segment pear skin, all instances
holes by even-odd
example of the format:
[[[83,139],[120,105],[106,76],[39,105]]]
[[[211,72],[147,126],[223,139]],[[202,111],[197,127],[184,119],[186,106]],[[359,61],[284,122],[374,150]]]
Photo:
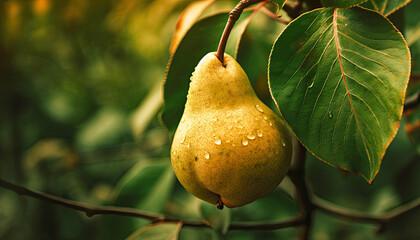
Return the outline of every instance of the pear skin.
[[[280,183],[289,169],[292,155],[292,144],[290,136],[281,119],[269,108],[259,100],[254,91],[245,72],[237,62],[229,54],[224,54],[224,62],[226,66],[223,66],[214,53],[209,53],[201,59],[192,76],[184,112],[175,134],[171,149],[171,160],[174,171],[177,177],[186,190],[197,197],[210,203],[216,204],[220,201],[228,207],[242,206],[268,194]]]

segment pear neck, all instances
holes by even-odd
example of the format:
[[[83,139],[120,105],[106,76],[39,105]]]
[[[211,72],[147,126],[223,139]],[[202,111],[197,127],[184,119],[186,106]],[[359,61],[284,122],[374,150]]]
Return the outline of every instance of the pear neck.
[[[225,68],[221,63],[214,55],[208,62],[205,58],[199,63],[196,69],[191,80],[186,107],[191,110],[218,109],[227,108],[248,103],[257,97],[246,74],[239,64],[232,57],[225,58]]]

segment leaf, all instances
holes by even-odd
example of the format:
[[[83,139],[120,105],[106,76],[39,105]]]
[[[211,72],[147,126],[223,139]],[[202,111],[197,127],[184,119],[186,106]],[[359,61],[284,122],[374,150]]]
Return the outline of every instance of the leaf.
[[[277,13],[282,9],[287,0],[270,0],[270,2],[275,3],[273,4],[277,5],[278,9],[277,7]]]
[[[412,73],[420,73],[420,14],[417,12],[420,7],[420,1],[413,1],[404,8],[405,18],[405,35],[406,39],[411,51],[412,57]]]
[[[216,51],[219,41],[228,18],[228,13],[220,13],[201,20],[194,24],[186,34],[179,45],[175,53],[171,58],[168,64],[164,84],[164,110],[161,116],[162,121],[170,131],[174,132],[181,118],[186,100],[190,78],[195,67],[203,56],[210,52]],[[243,12],[237,24],[251,13],[247,12]],[[226,52],[233,56],[235,49],[226,48]],[[236,48],[236,44],[229,44],[229,41],[237,41],[237,39],[229,38],[228,46],[232,45]],[[231,31],[235,31],[236,27],[235,28]]]
[[[364,177],[370,183],[378,172],[383,157],[388,146],[396,134],[402,114],[404,98],[410,71],[410,55],[403,37],[387,19],[375,12],[358,8],[349,9],[318,9],[303,15],[290,24],[275,42],[271,55],[269,69],[269,81],[271,93],[287,123],[298,138],[311,153],[321,160],[333,166],[347,170]]]
[[[201,1],[195,1],[189,4],[184,10],[178,20],[176,26],[174,34],[171,41],[170,49],[170,53],[173,54],[176,50],[178,46],[185,34],[188,30],[194,23],[203,11],[213,3],[216,1],[214,0],[205,0]]]
[[[156,115],[160,108],[163,103],[161,95],[161,83],[159,82],[153,86],[147,95],[141,103],[133,113],[131,117],[130,125],[134,136],[137,141],[142,140],[144,131]]]
[[[217,209],[215,205],[203,201],[200,206],[200,211],[203,219],[208,222],[215,232],[220,236],[225,236],[228,231],[230,223],[230,217],[231,217],[229,208],[226,208],[222,210]]]
[[[393,1],[387,0],[369,0],[362,5],[362,6],[372,10],[374,10],[380,13],[385,16],[388,16],[399,9],[403,7],[411,1],[412,0],[391,0]]]
[[[142,161],[137,164],[127,173],[123,176],[117,186],[114,194],[116,195],[115,204],[128,207],[135,207],[139,209],[157,212],[162,212],[164,208],[164,205],[169,198],[174,182],[174,175],[168,159],[165,159],[161,161],[153,160],[155,161]]]
[[[131,168],[121,179],[118,183],[114,191],[114,198],[113,205],[127,207],[131,207],[139,209],[158,213],[162,213],[166,204],[170,197],[175,180],[172,169],[167,158],[160,160],[149,160],[141,161]],[[149,220],[134,218],[125,218],[118,216],[107,216],[103,218],[104,231],[103,235],[108,239],[121,239],[131,232],[148,224]],[[118,231],[112,230],[117,228]]]
[[[326,7],[327,7],[346,8],[355,6],[362,3],[368,1],[366,0],[321,0],[321,4]]]
[[[127,236],[126,240],[176,240],[182,227],[182,222],[177,222],[179,223],[158,223],[150,225],[147,226],[140,229],[132,234],[128,237]]]

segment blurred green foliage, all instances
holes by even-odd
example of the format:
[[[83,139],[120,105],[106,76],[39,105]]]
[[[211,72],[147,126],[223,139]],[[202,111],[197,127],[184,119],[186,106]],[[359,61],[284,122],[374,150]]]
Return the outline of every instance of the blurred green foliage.
[[[181,12],[191,1],[167,0],[142,1],[124,0],[65,0],[61,1],[43,0],[0,0],[0,177],[37,190],[95,205],[118,205],[166,214],[172,217],[194,220],[207,219],[212,213],[208,212],[203,216],[201,201],[189,194],[176,180],[170,167],[169,154],[171,139],[168,131],[160,125],[157,112],[161,103],[156,100],[149,117],[144,116],[145,111],[138,111],[144,103],[161,83],[169,56],[170,40]],[[346,207],[373,213],[381,213],[419,196],[419,156],[401,125],[398,135],[388,150],[379,174],[372,185],[368,185],[362,178],[344,173],[308,156],[307,177],[315,194]],[[26,197],[22,197],[0,188],[0,239],[123,239],[151,222],[145,220],[118,216],[97,216],[90,218],[79,212]],[[271,102],[265,83],[266,63],[271,44],[285,26],[258,13],[247,29],[239,46],[238,58],[254,82],[257,93],[266,102]],[[420,233],[416,225],[420,220],[418,212],[390,224],[382,236],[375,235],[375,226],[342,221],[325,214],[316,213],[312,235],[316,239],[419,239]],[[277,189],[267,196],[243,207],[233,209],[220,218],[234,221],[265,221],[290,219],[298,214],[291,182],[287,177]],[[227,239],[295,239],[299,229],[289,228],[275,231],[232,231],[227,233]],[[213,230],[184,227],[180,232],[181,239],[215,239]],[[231,8],[236,1],[219,1],[205,11],[204,15]],[[412,22],[413,8],[406,15],[412,36],[419,32],[419,26]],[[130,124],[134,121],[147,121],[139,125],[146,126],[139,137]],[[416,41],[413,37],[413,57],[418,55]],[[173,231],[175,226],[159,226]]]

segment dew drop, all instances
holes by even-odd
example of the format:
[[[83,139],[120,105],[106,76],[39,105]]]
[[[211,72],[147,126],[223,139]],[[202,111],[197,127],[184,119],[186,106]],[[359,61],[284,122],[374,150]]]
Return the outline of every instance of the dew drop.
[[[190,81],[193,81],[193,76],[191,76],[190,79]]]
[[[221,145],[221,139],[220,138],[216,138],[214,141],[215,144],[220,145]]]
[[[185,121],[185,119],[183,117],[181,120],[181,123],[184,123]]]
[[[268,117],[264,115],[263,118],[264,120],[268,120]]]
[[[190,144],[188,142],[187,148],[190,148]]]
[[[172,152],[175,156],[176,152],[174,149]]]
[[[211,158],[210,157],[210,155],[207,151],[204,153],[204,157],[207,159]]]
[[[273,123],[271,122],[269,122],[269,126],[273,126]]]
[[[243,138],[242,140],[242,144],[245,146],[249,145],[248,144],[248,139],[247,138]]]
[[[228,139],[227,138],[226,143],[230,143],[230,140]]]
[[[328,117],[331,118],[333,117],[333,115],[332,111],[329,111],[328,113]]]
[[[263,132],[261,130],[257,130],[257,135],[258,137],[262,137],[263,136]]]
[[[247,135],[247,138],[251,140],[253,140],[257,137],[253,134],[251,133]]]
[[[286,143],[284,139],[281,139],[281,143],[284,148],[286,145]]]
[[[185,137],[183,137],[180,142],[180,143],[184,143],[185,139]]]
[[[261,108],[261,106],[257,104],[256,106],[255,106],[258,111],[262,113],[265,111]]]
[[[234,148],[236,146],[233,142],[232,145]]]

